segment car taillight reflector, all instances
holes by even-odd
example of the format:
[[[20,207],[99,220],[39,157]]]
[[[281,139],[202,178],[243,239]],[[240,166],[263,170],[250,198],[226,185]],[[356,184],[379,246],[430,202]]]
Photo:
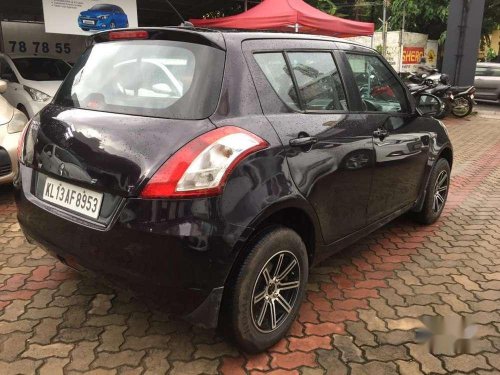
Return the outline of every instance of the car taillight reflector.
[[[24,145],[27,132],[31,124],[31,121],[28,121],[28,122],[25,126],[21,134],[18,142],[17,153],[17,157],[19,162],[24,163],[23,157]]]
[[[141,198],[172,198],[203,197],[216,195],[221,193],[228,176],[240,161],[256,151],[266,148],[269,144],[256,135],[237,127],[227,126],[206,133],[189,142],[170,157],[153,176],[141,193]]]
[[[109,32],[109,40],[122,40],[127,39],[125,40],[134,39],[148,39],[149,37],[149,33],[145,30],[127,30],[123,31],[115,31]]]

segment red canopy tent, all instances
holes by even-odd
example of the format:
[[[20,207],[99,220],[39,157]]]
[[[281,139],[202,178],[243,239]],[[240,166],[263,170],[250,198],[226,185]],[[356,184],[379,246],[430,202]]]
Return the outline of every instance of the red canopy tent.
[[[315,34],[336,36],[341,37],[371,35],[374,33],[374,24],[349,20],[329,15],[313,7],[301,0],[264,0],[259,4],[247,11],[237,15],[227,17],[211,19],[191,19],[190,22],[199,27],[242,29],[248,29],[271,30],[303,32]]]

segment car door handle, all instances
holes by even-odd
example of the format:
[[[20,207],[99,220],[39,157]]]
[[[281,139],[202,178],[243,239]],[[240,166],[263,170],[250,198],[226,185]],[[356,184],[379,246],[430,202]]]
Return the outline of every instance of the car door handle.
[[[291,139],[289,142],[290,146],[295,147],[299,147],[310,146],[318,142],[318,139],[315,137],[298,137],[300,138]]]
[[[386,129],[380,128],[373,132],[373,136],[379,138],[384,138],[388,136],[389,134],[389,133]]]

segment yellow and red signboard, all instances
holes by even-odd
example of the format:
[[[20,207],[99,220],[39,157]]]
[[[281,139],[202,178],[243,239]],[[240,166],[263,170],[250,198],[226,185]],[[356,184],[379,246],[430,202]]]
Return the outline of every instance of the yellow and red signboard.
[[[419,64],[421,59],[424,55],[426,50],[422,47],[404,47],[403,50],[403,61],[402,61],[404,65],[413,64]]]

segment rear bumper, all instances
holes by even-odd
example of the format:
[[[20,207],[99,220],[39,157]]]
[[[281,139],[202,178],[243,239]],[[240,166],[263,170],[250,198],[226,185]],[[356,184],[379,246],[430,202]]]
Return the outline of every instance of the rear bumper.
[[[45,209],[25,186],[16,181],[15,193],[20,225],[28,239],[39,244],[49,253],[76,269],[90,271],[146,297],[151,297],[164,308],[186,318],[192,323],[209,328],[216,327],[224,285],[236,254],[234,249],[245,228],[223,223],[212,215],[211,202],[206,199],[179,201],[170,201],[130,199],[125,202],[114,222],[105,230],[99,230],[71,221]],[[28,168],[22,166],[24,176]]]

